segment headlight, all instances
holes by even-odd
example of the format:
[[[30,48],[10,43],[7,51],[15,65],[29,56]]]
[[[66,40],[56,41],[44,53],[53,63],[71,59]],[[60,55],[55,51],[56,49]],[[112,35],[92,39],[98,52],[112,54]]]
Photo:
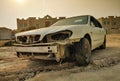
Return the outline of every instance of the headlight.
[[[72,31],[66,30],[65,31],[61,31],[47,35],[43,38],[43,41],[44,43],[48,42],[59,41],[68,39],[72,34]]]
[[[72,32],[67,30],[65,31],[58,32],[52,35],[51,38],[51,39],[56,40],[64,40],[68,38],[72,35]]]

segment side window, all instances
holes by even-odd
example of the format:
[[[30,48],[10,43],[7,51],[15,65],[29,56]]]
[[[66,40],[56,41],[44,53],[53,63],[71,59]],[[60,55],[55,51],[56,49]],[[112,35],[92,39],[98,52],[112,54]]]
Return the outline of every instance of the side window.
[[[90,25],[95,27],[102,28],[101,24],[94,18],[92,17],[91,16]]]
[[[99,28],[102,28],[101,24],[96,20],[97,24]]]
[[[92,21],[91,20],[90,25],[95,27],[95,23]]]
[[[90,21],[90,25],[96,27],[97,26],[93,17],[91,17]]]

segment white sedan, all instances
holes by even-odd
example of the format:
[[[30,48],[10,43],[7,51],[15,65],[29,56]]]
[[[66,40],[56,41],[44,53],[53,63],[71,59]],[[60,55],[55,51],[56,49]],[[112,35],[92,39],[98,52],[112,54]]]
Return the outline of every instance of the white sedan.
[[[103,49],[105,49],[106,45],[106,31],[97,20],[93,16],[87,15],[84,15],[80,16],[72,17],[61,20],[57,22],[51,26],[50,27],[37,29],[24,32],[18,33],[14,36],[16,36],[16,41],[15,48],[18,57],[24,56],[36,58],[45,59],[54,59],[58,62],[59,62],[63,59],[67,59],[66,58],[73,60],[77,60],[75,61],[80,65],[86,65],[90,63],[91,57],[91,50],[92,50],[99,47]]]

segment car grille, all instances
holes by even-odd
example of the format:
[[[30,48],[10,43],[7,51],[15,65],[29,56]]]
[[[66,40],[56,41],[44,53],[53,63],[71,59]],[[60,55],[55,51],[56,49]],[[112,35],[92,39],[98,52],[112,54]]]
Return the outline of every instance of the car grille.
[[[39,42],[40,38],[40,35],[28,35],[26,36],[18,36],[17,38],[17,42],[22,43],[34,43]]]

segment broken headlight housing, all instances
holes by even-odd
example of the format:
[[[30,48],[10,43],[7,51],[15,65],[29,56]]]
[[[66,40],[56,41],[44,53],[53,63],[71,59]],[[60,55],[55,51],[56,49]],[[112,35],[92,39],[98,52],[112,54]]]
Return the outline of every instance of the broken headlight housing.
[[[61,31],[47,35],[43,38],[43,41],[44,43],[49,42],[60,41],[68,39],[72,34],[72,31],[68,30],[64,30],[66,31]]]
[[[58,32],[52,35],[51,38],[53,40],[64,40],[68,38],[72,35],[72,32],[67,30],[68,31],[64,31]]]

